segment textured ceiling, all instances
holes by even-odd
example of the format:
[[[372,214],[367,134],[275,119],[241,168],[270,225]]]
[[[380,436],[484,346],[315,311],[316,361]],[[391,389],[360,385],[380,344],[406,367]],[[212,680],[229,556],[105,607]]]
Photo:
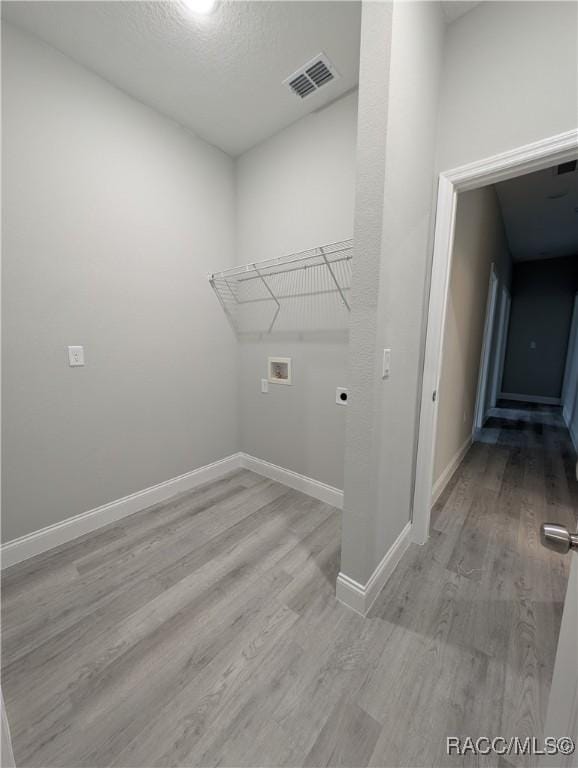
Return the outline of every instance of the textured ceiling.
[[[234,156],[355,87],[359,78],[360,2],[330,1],[312,2],[245,2],[220,0],[210,16],[196,16],[189,11],[184,2],[88,2],[81,0],[66,2],[2,2],[3,18],[29,31],[141,101],[147,103]],[[281,84],[284,79],[322,50],[328,55],[342,77],[303,101]]]
[[[559,176],[555,175],[555,167],[499,183],[495,186],[501,206],[507,237],[512,255],[515,260],[537,259],[578,254],[578,171]]]
[[[446,0],[441,3],[447,22],[450,23],[454,21],[480,4],[480,0],[476,1],[456,0]]]

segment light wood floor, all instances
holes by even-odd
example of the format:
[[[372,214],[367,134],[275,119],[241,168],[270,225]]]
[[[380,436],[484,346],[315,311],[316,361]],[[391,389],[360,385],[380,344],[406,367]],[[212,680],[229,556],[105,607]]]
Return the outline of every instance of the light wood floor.
[[[526,410],[490,422],[481,442],[474,445],[436,506],[431,541],[423,548],[413,544],[365,620],[336,602],[334,592],[339,563],[340,519],[335,509],[244,470],[7,571],[3,579],[3,686],[18,766],[381,766],[462,765],[461,759],[445,755],[446,735],[540,735],[545,713],[567,576],[567,558],[546,551],[539,545],[538,528],[544,519],[569,524],[575,519],[578,494],[570,445],[558,412]]]

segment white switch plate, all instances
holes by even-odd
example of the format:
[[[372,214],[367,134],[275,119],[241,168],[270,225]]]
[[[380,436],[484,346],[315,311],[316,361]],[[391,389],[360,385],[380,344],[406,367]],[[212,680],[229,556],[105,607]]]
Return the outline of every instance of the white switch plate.
[[[391,350],[392,349],[388,348],[383,350],[382,373],[382,379],[388,379],[390,375],[391,363]]]
[[[68,346],[68,352],[69,366],[74,367],[84,366],[84,350],[83,346]]]
[[[336,404],[344,406],[347,405],[348,399],[348,388],[337,387],[336,390]]]
[[[264,394],[269,392],[269,384],[268,379],[262,377],[261,382],[261,393],[265,393]]]

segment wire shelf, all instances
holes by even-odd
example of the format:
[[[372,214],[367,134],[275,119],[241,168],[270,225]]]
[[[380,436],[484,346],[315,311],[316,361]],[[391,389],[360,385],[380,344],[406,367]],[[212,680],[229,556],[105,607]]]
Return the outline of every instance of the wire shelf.
[[[353,254],[353,241],[348,240],[293,254],[230,269],[209,275],[209,281],[237,334],[271,333],[274,328],[276,332],[342,330],[347,329],[350,307],[349,297],[351,286],[351,262]]]

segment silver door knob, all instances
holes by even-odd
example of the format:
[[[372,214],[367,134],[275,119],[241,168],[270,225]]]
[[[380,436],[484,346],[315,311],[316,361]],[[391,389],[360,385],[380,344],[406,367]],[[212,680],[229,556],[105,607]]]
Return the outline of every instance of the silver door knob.
[[[549,549],[562,554],[565,554],[572,549],[578,550],[578,533],[574,534],[570,533],[566,527],[560,525],[548,523],[541,524],[540,537],[542,545]]]

